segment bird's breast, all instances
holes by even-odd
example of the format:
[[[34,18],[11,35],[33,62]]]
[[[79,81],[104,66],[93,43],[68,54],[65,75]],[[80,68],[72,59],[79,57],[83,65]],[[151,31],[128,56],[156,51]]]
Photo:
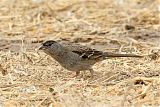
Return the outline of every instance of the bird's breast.
[[[64,53],[60,55],[61,54],[57,55],[55,55],[57,56],[53,58],[63,67],[69,70],[73,71],[77,70],[76,66],[78,66],[78,63],[76,63],[81,61],[81,60],[79,56],[78,55],[71,52],[64,52]]]

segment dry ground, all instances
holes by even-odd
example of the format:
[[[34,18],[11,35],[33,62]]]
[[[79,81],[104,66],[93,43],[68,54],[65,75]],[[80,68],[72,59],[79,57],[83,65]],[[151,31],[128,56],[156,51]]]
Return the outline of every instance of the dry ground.
[[[50,107],[115,107],[120,106],[124,107],[131,106],[160,106],[160,60],[159,56],[160,52],[160,0],[1,0],[0,3],[0,107],[28,107],[32,106],[43,107],[43,106]],[[87,78],[88,72],[83,79],[76,79],[70,78],[73,73],[63,69],[58,63],[48,56],[41,52],[39,56],[35,50],[40,43],[48,39],[61,40],[84,44],[104,51],[120,52],[125,53],[133,53],[143,55],[146,57],[140,59],[134,58],[114,58],[98,63],[94,66],[95,72],[94,78],[92,79]]]

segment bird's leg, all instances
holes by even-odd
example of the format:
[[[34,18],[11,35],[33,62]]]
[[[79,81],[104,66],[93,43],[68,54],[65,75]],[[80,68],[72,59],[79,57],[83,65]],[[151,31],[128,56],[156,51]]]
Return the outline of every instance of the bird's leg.
[[[86,72],[87,71],[83,71],[83,73],[81,77],[83,77],[84,79]]]
[[[75,74],[70,77],[70,78],[74,78],[79,76],[80,72],[81,71],[76,71],[76,76]]]
[[[81,71],[76,71],[76,73],[75,77],[79,76],[80,72]]]
[[[91,67],[89,70],[91,75],[91,79],[93,77],[94,71]]]

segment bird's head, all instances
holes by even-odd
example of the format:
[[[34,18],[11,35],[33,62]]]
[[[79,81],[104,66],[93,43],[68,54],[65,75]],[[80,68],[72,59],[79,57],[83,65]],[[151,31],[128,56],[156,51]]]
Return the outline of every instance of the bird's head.
[[[46,41],[40,45],[41,46],[37,49],[39,50],[48,51],[49,50],[53,50],[53,51],[58,49],[60,45],[59,43],[53,40],[50,40]]]

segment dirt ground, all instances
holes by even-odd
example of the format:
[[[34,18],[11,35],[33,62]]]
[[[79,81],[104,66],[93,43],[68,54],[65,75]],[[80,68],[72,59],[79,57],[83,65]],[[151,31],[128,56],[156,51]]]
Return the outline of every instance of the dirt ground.
[[[160,35],[160,0],[0,0],[0,107],[80,107],[117,107],[142,106],[147,107],[160,106]],[[85,77],[79,79],[71,78],[75,73],[64,69],[53,59],[42,52],[37,53],[36,49],[42,42],[50,39],[55,40],[60,40],[83,44],[99,50],[123,53],[132,53],[146,56],[143,58],[116,58],[108,59],[97,64],[93,67],[95,71],[94,77],[91,80],[88,76],[90,72],[86,72]]]

